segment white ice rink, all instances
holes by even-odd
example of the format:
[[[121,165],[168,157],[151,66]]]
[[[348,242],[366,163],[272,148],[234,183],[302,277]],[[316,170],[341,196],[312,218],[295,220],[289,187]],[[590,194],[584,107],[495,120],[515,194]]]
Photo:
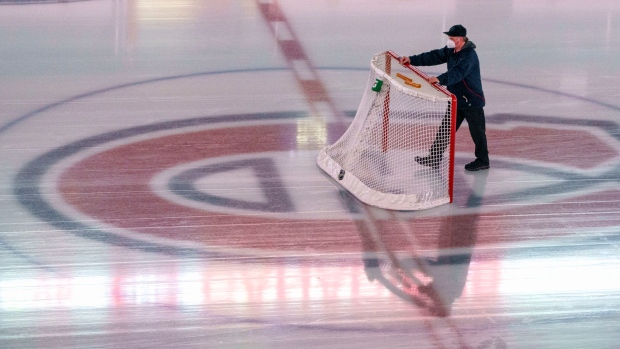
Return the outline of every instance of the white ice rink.
[[[570,0],[314,0],[93,0],[41,3],[0,0],[0,348],[511,348],[558,348],[619,349],[620,339],[620,2],[613,0],[578,1]],[[467,174],[462,166],[473,159],[473,144],[465,126],[457,134],[454,203],[416,212],[379,210],[360,203],[323,175],[314,162],[318,150],[338,139],[360,103],[373,54],[389,50],[408,56],[445,46],[445,31],[455,24],[464,24],[481,60],[491,170]],[[445,72],[445,66],[420,68],[430,76]]]

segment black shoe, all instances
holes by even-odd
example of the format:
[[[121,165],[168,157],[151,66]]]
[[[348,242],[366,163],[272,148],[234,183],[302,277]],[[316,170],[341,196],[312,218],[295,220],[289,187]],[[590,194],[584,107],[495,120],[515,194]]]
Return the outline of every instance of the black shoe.
[[[441,160],[434,157],[427,156],[425,157],[416,156],[414,159],[415,161],[424,166],[426,166],[431,167],[435,169],[439,168],[439,167]]]
[[[476,171],[483,170],[491,168],[490,167],[489,163],[485,163],[476,159],[476,160],[472,162],[465,165],[465,170],[470,171]]]

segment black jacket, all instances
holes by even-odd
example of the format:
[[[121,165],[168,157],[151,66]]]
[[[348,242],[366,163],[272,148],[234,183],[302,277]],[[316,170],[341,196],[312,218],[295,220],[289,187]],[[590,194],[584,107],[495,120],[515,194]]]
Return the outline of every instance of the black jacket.
[[[482,87],[479,60],[473,42],[468,41],[459,52],[455,53],[455,50],[446,47],[417,55],[409,57],[412,65],[417,66],[432,66],[447,63],[447,72],[437,76],[441,85],[446,86],[448,90],[457,97],[457,109],[480,108],[486,106]]]

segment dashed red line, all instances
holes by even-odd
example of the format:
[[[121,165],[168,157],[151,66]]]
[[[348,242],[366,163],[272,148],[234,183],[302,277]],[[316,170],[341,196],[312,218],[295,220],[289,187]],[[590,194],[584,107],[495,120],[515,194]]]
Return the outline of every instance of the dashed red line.
[[[267,22],[280,50],[292,71],[313,113],[319,114],[326,109],[330,112],[338,119],[342,120],[344,113],[338,108],[330,97],[314,66],[303,48],[287,18],[283,14],[282,10],[277,1],[273,0],[257,0],[260,11]]]
[[[276,0],[256,0],[264,19],[268,22],[270,30],[293,73],[312,111],[319,114],[321,110],[320,106],[323,102],[331,112],[342,124],[344,114],[338,109],[325,88],[312,63],[305,52],[292,27],[284,15],[281,8]],[[430,321],[423,321],[436,348],[443,348],[440,337]],[[465,347],[462,335],[456,326],[453,321],[448,320],[448,326],[456,335],[461,345]],[[376,220],[368,210],[366,210],[366,222],[362,223],[369,225],[365,228],[374,228],[376,225]]]

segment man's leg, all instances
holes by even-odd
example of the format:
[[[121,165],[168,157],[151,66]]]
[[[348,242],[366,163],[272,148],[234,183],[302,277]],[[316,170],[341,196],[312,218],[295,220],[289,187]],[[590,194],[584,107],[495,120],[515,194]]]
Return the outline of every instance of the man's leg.
[[[446,113],[439,128],[432,146],[430,150],[429,156],[423,157],[416,157],[415,160],[422,165],[434,167],[438,167],[442,160],[445,151],[449,143],[450,131],[450,124],[451,118],[449,113]],[[458,130],[465,118],[465,117],[461,111],[457,110],[456,130]]]
[[[475,152],[476,160],[466,166],[466,170],[480,170],[489,168],[489,159],[486,134],[485,119],[483,108],[477,108],[475,109],[468,109],[463,111],[464,117],[468,122],[470,134],[475,145]]]

